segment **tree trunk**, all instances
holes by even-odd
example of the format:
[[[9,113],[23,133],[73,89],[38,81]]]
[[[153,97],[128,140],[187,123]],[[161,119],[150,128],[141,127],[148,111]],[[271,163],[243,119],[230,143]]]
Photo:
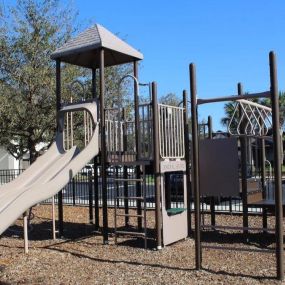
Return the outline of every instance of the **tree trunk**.
[[[28,147],[30,158],[30,165],[36,160],[37,156],[36,145],[32,138],[32,130],[29,130],[30,135],[28,139]]]

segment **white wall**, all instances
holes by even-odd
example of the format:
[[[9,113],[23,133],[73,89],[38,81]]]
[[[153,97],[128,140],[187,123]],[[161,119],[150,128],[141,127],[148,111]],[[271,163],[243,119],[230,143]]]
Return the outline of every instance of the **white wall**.
[[[0,169],[18,169],[19,167],[19,161],[17,160],[4,149],[5,148],[0,147]]]

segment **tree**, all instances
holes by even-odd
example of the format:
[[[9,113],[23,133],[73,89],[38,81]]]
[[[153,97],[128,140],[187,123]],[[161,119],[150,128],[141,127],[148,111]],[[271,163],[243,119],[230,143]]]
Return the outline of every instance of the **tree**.
[[[227,127],[231,119],[234,114],[235,106],[235,102],[229,102],[224,104],[224,109],[226,116],[221,119],[221,123],[222,125]],[[234,119],[233,117],[233,122],[236,126],[237,124],[238,118],[238,114],[236,113]]]
[[[29,153],[31,163],[39,156],[40,150],[36,147],[40,144],[50,145],[54,137],[56,124],[55,117],[55,62],[50,59],[50,54],[58,47],[63,45],[75,32],[78,28],[73,24],[77,14],[68,2],[66,7],[62,7],[59,0],[18,0],[14,7],[5,7],[6,15],[2,14],[3,8],[0,3],[0,98],[1,102],[0,109],[0,145],[5,147],[12,155],[18,159],[22,158],[25,153]],[[83,78],[87,97],[91,96],[91,75],[89,70],[62,63],[62,99],[66,102],[70,102],[70,84],[76,79]],[[125,67],[106,67],[107,86],[110,96],[117,96],[117,89],[114,82],[127,71]],[[74,101],[82,97],[82,92],[73,94]],[[116,100],[108,99],[107,104]],[[124,84],[123,93],[127,90]]]
[[[169,105],[174,106],[178,106],[182,100],[183,99],[179,99],[175,93],[169,93],[161,97],[160,98],[159,100],[161,104]]]
[[[29,152],[31,162],[35,160],[39,153],[36,147],[39,143],[49,144],[54,136],[55,124],[55,71],[54,64],[50,59],[50,53],[55,50],[57,46],[62,45],[71,35],[73,31],[72,24],[74,12],[68,8],[60,8],[58,0],[18,0],[16,6],[8,8],[8,12],[5,18],[1,18],[0,39],[0,94],[1,98],[0,113],[0,144],[6,147],[9,152],[18,159],[22,157],[25,153]]]

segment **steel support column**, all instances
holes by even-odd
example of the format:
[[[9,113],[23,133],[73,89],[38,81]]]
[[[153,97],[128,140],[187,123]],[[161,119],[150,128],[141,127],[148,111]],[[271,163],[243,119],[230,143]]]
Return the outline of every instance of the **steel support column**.
[[[162,229],[161,196],[161,182],[160,165],[159,142],[159,124],[158,120],[157,99],[157,87],[156,82],[152,82],[152,101],[153,123],[153,158],[155,177],[155,211],[156,231],[156,235],[157,249],[161,249],[162,247]]]
[[[274,169],[275,191],[275,201],[276,235],[276,263],[277,277],[280,281],[284,279],[284,268],[283,245],[283,212],[282,181],[281,164],[282,166],[281,155],[281,139],[280,134],[279,111],[279,101],[278,88],[277,73],[276,58],[275,53],[271,51],[269,55],[270,69],[270,87],[272,107],[272,119],[273,135],[274,157]]]
[[[104,57],[104,49],[100,49],[100,65],[99,74],[100,83],[99,81],[100,89],[100,124],[101,146],[101,180],[103,207],[103,242],[104,244],[108,244],[108,218],[107,197],[107,189],[106,166],[106,149],[105,126],[105,107],[104,103],[105,89],[105,77],[104,73],[105,68]]]
[[[133,66],[133,74],[137,81],[135,79],[134,82],[134,102],[135,118],[136,138],[136,160],[138,161],[140,160],[141,152],[141,138],[140,134],[139,109],[139,99],[138,95],[139,93],[138,87],[139,89],[138,83],[137,85],[138,79],[138,61],[134,61]],[[140,182],[136,182],[136,194],[137,198],[142,196],[141,189],[141,184]],[[140,216],[142,215],[141,202],[140,200],[137,200],[137,215]],[[141,173],[140,165],[136,165],[136,178],[139,179],[141,178]],[[142,228],[142,218],[138,216],[137,221],[138,225],[138,229],[141,230]]]
[[[98,157],[94,157],[93,159],[94,175],[94,181],[93,185],[94,189],[94,200],[95,200],[94,204],[95,228],[97,231],[99,228],[99,193],[98,168],[98,161],[97,163]],[[97,94],[96,77],[96,69],[92,69],[92,97],[93,99],[97,98]]]
[[[190,158],[190,154],[189,133],[189,122],[188,118],[187,95],[187,91],[183,89],[183,97],[184,117],[184,135],[185,153],[186,173],[186,177],[187,197],[187,212],[188,236],[190,236],[192,231],[191,226],[191,185]]]
[[[58,113],[61,107],[61,64],[60,60],[56,60],[56,109],[57,113]],[[59,223],[58,228],[59,237],[62,237],[63,235],[63,195],[62,190],[58,192],[58,219]]]
[[[243,226],[244,228],[248,228],[248,215],[247,194],[247,146],[248,148],[247,142],[248,142],[246,137],[241,137],[240,140],[241,163],[241,177],[242,193],[243,213]],[[238,88],[238,96],[243,96],[243,87],[241,83],[238,83],[237,90]],[[242,121],[242,132],[244,132],[244,124]],[[246,230],[242,231],[246,234],[248,233],[248,230]],[[241,115],[241,108],[240,110],[240,117]]]
[[[201,219],[200,206],[200,200],[199,177],[199,156],[198,133],[198,125],[197,106],[197,102],[196,79],[196,71],[195,66],[192,62],[189,67],[190,75],[190,80],[191,102],[191,116],[192,122],[191,120],[192,128],[192,187],[194,195],[195,215],[195,259],[196,269],[200,270],[202,266],[202,259],[201,238],[201,227],[200,223]]]

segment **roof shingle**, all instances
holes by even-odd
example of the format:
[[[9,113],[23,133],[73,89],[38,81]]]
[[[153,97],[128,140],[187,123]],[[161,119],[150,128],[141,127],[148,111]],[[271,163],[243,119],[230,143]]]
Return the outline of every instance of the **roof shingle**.
[[[105,66],[117,65],[118,64],[130,62],[143,59],[143,55],[138,51],[132,47],[102,26],[97,24],[80,33],[77,37],[70,40],[51,54],[51,59],[59,59],[62,61],[81,66],[96,68],[99,64],[99,51],[102,47],[106,50],[105,57]]]

